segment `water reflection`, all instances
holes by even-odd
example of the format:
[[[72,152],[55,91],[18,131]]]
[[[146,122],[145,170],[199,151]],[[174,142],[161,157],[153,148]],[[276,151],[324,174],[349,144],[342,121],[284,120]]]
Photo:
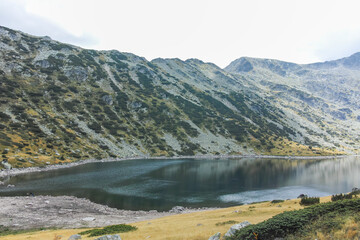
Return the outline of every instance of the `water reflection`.
[[[14,177],[8,180],[8,184],[15,184],[16,188],[0,188],[0,195],[23,195],[30,191],[37,194],[70,195],[87,198],[93,201],[114,207],[126,209],[150,209],[167,210],[176,205],[182,205],[192,207],[215,206],[226,206],[257,201],[260,199],[265,200],[294,198],[301,193],[320,196],[349,191],[354,187],[358,186],[360,178],[360,163],[358,157],[349,157],[341,159],[321,160],[260,159],[206,159],[197,160],[193,159],[179,160],[136,160],[107,163],[94,163],[67,169],[63,169],[49,172],[28,174]]]

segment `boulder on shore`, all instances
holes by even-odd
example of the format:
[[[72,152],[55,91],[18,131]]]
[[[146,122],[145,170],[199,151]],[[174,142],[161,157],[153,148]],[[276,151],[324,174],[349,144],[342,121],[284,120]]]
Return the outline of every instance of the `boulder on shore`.
[[[233,225],[228,231],[225,235],[227,237],[233,236],[234,235],[236,231],[249,225],[251,225],[251,223],[247,221],[243,221],[245,222],[242,222],[238,224]]]
[[[174,213],[180,213],[184,211],[186,209],[182,206],[176,206],[172,208],[169,212]]]

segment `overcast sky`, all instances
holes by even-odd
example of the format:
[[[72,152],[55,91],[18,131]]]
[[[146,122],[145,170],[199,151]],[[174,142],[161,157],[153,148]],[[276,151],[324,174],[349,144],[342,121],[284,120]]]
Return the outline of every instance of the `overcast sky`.
[[[307,63],[341,58],[360,51],[360,0],[354,0],[227,0],[74,0],[0,0],[0,25],[35,35],[48,36],[56,40],[98,50],[116,49],[123,52],[130,52],[151,60],[158,57],[187,59],[196,58],[224,67],[237,58],[244,56],[277,59],[299,63]]]

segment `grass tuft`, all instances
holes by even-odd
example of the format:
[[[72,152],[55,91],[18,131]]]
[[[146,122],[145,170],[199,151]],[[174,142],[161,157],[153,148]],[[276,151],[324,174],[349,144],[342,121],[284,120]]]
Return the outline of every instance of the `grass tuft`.
[[[239,222],[232,220],[228,220],[230,221],[220,222],[219,222],[214,225],[218,226],[221,226],[229,224],[235,224]]]

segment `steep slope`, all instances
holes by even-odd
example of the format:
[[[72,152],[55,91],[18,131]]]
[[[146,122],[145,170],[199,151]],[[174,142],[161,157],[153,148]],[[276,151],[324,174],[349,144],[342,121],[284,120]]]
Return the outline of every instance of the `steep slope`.
[[[355,151],[359,148],[360,132],[360,63],[360,53],[356,53],[350,57],[328,62],[303,65],[268,59],[239,58],[224,69],[238,78],[244,78],[248,79],[250,83],[260,89],[259,93],[268,98],[287,115],[288,123],[297,129],[304,136],[305,143],[317,146],[323,146],[334,147],[348,151]]]
[[[36,37],[0,26],[0,97],[1,101],[0,126],[2,159],[17,167],[58,163],[87,158],[164,156],[182,155],[271,153],[276,154],[326,154],[332,151],[317,150],[301,145],[312,143],[304,141],[303,133],[296,128],[302,124],[295,119],[289,119],[285,112],[261,93],[263,86],[244,77],[232,75],[213,64],[194,59],[183,61],[176,59],[157,59],[150,62],[145,59],[129,53],[121,53],[117,51],[97,51],[84,49],[52,40],[48,37]]]

